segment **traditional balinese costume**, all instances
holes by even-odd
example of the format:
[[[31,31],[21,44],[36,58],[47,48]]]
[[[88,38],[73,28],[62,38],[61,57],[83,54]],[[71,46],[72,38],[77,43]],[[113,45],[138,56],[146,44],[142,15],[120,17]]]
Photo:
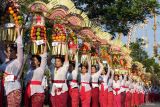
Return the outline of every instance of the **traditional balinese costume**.
[[[89,67],[88,72],[84,74],[80,73],[80,92],[81,106],[84,107],[90,107],[91,97],[91,88],[90,84],[91,76],[91,67],[90,63],[88,63]]]
[[[103,66],[100,62],[99,64],[100,68],[99,71],[91,75],[91,84],[92,88],[91,93],[91,107],[99,107],[99,86],[98,81],[101,74],[103,70]]]
[[[132,95],[130,89],[131,91],[131,85],[132,81],[131,83],[132,80],[130,78],[129,80],[125,82],[126,95],[125,102],[125,107],[131,107],[131,105]]]
[[[108,98],[106,99],[108,99],[107,103],[108,107],[113,107],[113,97],[114,99],[113,92],[113,83],[114,71],[111,72],[112,74],[108,81]]]
[[[69,62],[67,60],[67,62],[65,61],[62,67],[58,68],[60,69],[54,68],[54,70],[51,70],[52,82],[51,88],[50,93],[51,91],[50,99],[51,103],[51,107],[66,107],[67,105],[68,89],[68,87],[66,81],[66,74],[68,70],[69,66]]]
[[[114,107],[121,107],[121,81],[119,80],[115,81],[114,79],[113,82],[113,88],[114,100],[113,105],[114,103]]]
[[[25,99],[25,107],[43,107],[45,97],[44,88],[42,84],[42,82],[44,75],[45,70],[47,62],[47,53],[45,53],[41,55],[42,60],[41,61],[40,67],[36,68],[37,69],[32,69],[31,66],[26,75],[26,84]]]
[[[108,68],[109,69],[106,75],[102,75],[99,77],[103,80],[100,81],[101,83],[99,87],[100,92],[99,97],[100,107],[108,107],[108,82],[110,73],[110,69]]]
[[[69,105],[67,106],[72,107],[78,107],[79,105],[79,98],[80,100],[79,93],[79,87],[77,79],[78,73],[78,56],[77,55],[75,56],[76,60],[75,68],[72,72],[68,72],[67,75],[68,84],[69,90],[69,101],[68,99]]]
[[[2,79],[1,86],[3,87],[1,87],[3,91],[5,96],[6,96],[6,106],[8,107],[12,106],[13,107],[20,107],[21,101],[21,85],[19,80],[18,79],[18,78],[21,73],[20,73],[23,62],[24,57],[23,54],[23,50],[22,37],[23,36],[19,35],[16,41],[17,45],[17,58],[6,62],[4,63],[0,66],[0,71],[6,76]]]
[[[125,87],[126,79],[126,74],[123,79],[122,75],[120,78],[121,82],[121,106],[124,107],[125,106],[126,92],[126,85]]]

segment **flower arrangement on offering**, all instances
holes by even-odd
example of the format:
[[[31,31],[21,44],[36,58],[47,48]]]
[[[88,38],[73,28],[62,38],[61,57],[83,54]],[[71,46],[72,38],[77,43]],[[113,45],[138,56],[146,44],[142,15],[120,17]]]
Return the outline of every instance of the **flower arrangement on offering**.
[[[23,17],[21,13],[20,12],[20,6],[19,6],[17,1],[15,0],[8,0],[7,2],[6,0],[6,5],[5,9],[1,9],[1,19],[0,34],[0,41],[4,41],[8,43],[9,42],[15,42],[16,38],[17,38],[17,34],[15,30],[15,26],[20,25],[22,25],[23,21]]]
[[[63,23],[59,23],[59,20],[62,20],[60,19],[58,19],[57,23],[55,18],[55,22],[56,22],[53,26],[52,42],[52,55],[56,55],[60,56],[63,55],[61,56],[65,55],[66,51],[67,53],[68,48],[66,42],[66,38],[67,40],[66,35],[67,37],[66,33],[66,29],[64,24]]]
[[[89,55],[88,55],[91,49],[90,48],[90,44],[89,44],[86,42],[85,41],[82,45],[82,47],[80,49],[81,53],[82,51],[81,60],[81,64],[86,64],[87,62],[87,58],[88,60]]]
[[[68,37],[68,41],[69,55],[69,59],[72,61],[76,60],[75,59],[75,55],[72,53],[75,53],[78,49],[78,38],[76,34],[70,29],[68,27],[67,31]]]
[[[32,21],[32,25],[30,33],[30,37],[32,42],[32,54],[42,54],[43,52],[43,50],[44,46],[43,48],[44,41],[48,40],[47,39],[46,30],[45,23],[45,19],[43,15],[43,13],[45,10],[46,9],[42,9],[46,6],[42,3],[40,2],[36,3],[36,2],[32,4],[29,7],[30,11],[34,12],[33,13]]]
[[[122,45],[122,41],[121,41],[118,39],[117,39],[113,41],[112,40],[111,47],[112,52],[117,53],[119,53],[121,51],[123,43]]]

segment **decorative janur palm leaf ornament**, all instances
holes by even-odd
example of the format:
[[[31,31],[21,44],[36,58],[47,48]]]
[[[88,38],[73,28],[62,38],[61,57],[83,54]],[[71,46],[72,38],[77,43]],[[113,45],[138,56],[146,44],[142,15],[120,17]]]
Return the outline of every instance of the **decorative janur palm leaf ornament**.
[[[0,31],[0,41],[5,41],[5,43],[14,43],[17,37],[17,35],[14,27],[16,26],[14,25],[22,25],[23,21],[23,17],[21,13],[20,12],[20,7],[17,1],[15,0],[5,0],[7,1],[3,2],[5,5],[6,6],[2,6],[0,10],[1,10],[0,16],[1,14],[0,24],[1,22]]]
[[[29,9],[33,14],[32,21],[32,25],[30,33],[30,37],[32,42],[32,54],[42,54],[43,52],[43,45],[45,40],[46,42],[47,37],[46,32],[45,21],[44,14],[47,10],[47,7],[45,3],[38,1],[36,1],[29,5],[28,9],[29,7]]]
[[[79,34],[78,34],[80,37],[81,38],[86,42],[90,42],[86,40],[91,40],[95,38],[96,38],[95,32],[93,31],[92,27],[93,25],[91,21],[87,20],[87,17],[84,21],[84,23],[82,24],[85,24],[81,26],[84,26],[79,30]]]
[[[102,31],[101,27],[93,26],[92,28],[95,33],[95,34],[97,38],[98,39],[99,39],[102,45],[105,45],[110,44],[111,37],[112,37],[109,33]]]
[[[74,14],[76,13],[72,14],[74,13],[70,14],[66,17],[67,20],[71,25],[77,27],[75,26],[79,27],[77,26],[81,27],[83,24],[83,18],[78,14]]]
[[[141,79],[141,77],[143,74],[147,75],[147,73],[145,73],[145,69],[143,68],[143,64],[139,62],[135,61],[136,62],[132,62],[132,69],[131,67],[132,72],[131,72],[135,80]],[[151,78],[149,76],[146,80],[145,78],[146,82],[150,81]],[[149,80],[149,78],[150,78],[150,79]]]
[[[144,69],[143,68],[143,64],[137,61],[136,61],[132,63],[132,73],[136,76],[140,73],[138,72],[142,72]]]
[[[77,30],[78,32],[83,26],[84,28],[85,20],[89,19],[88,18],[87,15],[83,12],[82,11],[75,8],[75,9],[72,8],[70,12],[71,13],[66,16],[66,20],[68,21],[68,25],[73,29]]]
[[[132,58],[130,56],[130,52],[131,52],[128,48],[124,47],[121,48],[121,53],[120,62],[121,66],[126,69],[130,69],[131,67]]]

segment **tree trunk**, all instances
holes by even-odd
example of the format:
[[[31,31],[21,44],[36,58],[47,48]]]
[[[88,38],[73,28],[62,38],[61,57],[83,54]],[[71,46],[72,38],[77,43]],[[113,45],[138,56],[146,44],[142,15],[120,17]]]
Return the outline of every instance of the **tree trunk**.
[[[118,39],[121,40],[122,40],[122,36],[123,36],[122,32],[119,32],[118,35]]]

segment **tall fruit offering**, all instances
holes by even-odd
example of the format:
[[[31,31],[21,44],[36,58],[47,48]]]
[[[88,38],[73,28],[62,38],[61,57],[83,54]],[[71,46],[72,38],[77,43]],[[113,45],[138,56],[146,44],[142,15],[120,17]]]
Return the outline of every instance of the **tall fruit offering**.
[[[33,15],[32,20],[32,24],[30,32],[30,38],[32,42],[32,46],[31,51],[32,49],[32,54],[42,54],[43,52],[43,47],[44,49],[43,45],[44,43],[47,39],[46,30],[45,23],[45,19],[44,14],[47,10],[47,9],[46,5],[43,2],[37,1],[33,3],[29,6],[29,9],[32,13]]]

